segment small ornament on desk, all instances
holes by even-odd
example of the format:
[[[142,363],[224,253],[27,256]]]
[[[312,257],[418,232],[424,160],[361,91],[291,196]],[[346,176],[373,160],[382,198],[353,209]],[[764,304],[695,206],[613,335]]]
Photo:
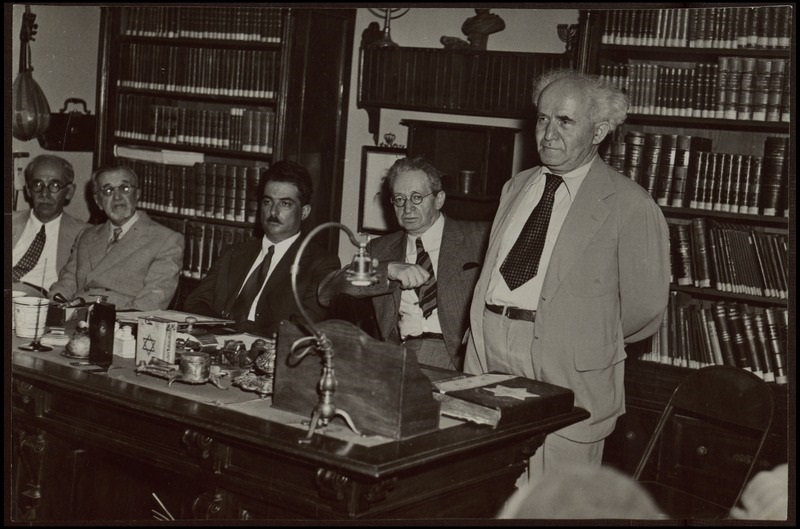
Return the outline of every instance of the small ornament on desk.
[[[66,346],[62,355],[69,358],[88,358],[91,344],[88,325],[86,321],[79,321],[76,329]]]

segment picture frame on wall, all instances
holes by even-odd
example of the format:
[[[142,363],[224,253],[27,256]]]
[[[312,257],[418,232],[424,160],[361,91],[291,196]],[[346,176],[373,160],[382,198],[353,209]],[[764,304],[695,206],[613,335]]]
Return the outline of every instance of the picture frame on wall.
[[[388,170],[395,161],[406,156],[407,152],[405,148],[378,146],[363,146],[362,151],[362,156],[358,224],[358,232],[381,235],[395,231],[400,228],[390,203],[383,193],[383,187]]]

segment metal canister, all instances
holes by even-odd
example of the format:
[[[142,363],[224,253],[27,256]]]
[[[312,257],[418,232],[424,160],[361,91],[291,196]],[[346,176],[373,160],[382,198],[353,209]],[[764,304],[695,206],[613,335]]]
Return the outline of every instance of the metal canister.
[[[189,383],[203,383],[209,380],[211,362],[209,353],[199,352],[184,352],[181,356],[179,367],[181,375],[181,381]]]
[[[467,170],[461,170],[459,173],[459,192],[465,194],[469,194],[473,192],[474,183],[475,175],[475,171]]]

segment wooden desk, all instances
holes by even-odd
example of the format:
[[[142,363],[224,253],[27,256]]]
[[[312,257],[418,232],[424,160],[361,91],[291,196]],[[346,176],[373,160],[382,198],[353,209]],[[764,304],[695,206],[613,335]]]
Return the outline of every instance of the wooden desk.
[[[325,520],[491,518],[510,494],[527,458],[541,445],[546,434],[586,418],[589,413],[579,408],[546,421],[495,429],[464,423],[403,441],[389,440],[373,447],[316,434],[309,445],[297,443],[306,431],[245,413],[224,402],[205,402],[74,366],[58,357],[58,349],[49,353],[12,352],[13,505],[11,515],[13,521],[153,520],[151,509],[161,510],[153,497],[154,492],[176,519],[242,520],[255,519],[285,520],[308,519]],[[238,388],[219,393],[229,398]],[[182,392],[201,387],[182,385]]]

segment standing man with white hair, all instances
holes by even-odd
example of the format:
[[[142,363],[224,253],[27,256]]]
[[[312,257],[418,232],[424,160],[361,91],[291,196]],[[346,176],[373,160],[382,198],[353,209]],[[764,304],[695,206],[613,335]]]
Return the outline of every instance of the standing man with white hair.
[[[577,405],[590,412],[590,418],[549,435],[530,462],[529,473],[538,475],[570,464],[601,465],[604,440],[613,430],[618,416],[624,413],[624,374],[625,344],[646,338],[657,331],[668,301],[670,262],[667,224],[660,209],[643,188],[607,165],[597,154],[601,142],[627,117],[628,99],[618,88],[597,77],[570,70],[546,72],[535,84],[534,99],[537,105],[536,142],[542,165],[521,172],[505,184],[492,229],[487,254],[471,305],[471,331],[464,371],[475,374],[496,371],[519,375],[573,389]]]

